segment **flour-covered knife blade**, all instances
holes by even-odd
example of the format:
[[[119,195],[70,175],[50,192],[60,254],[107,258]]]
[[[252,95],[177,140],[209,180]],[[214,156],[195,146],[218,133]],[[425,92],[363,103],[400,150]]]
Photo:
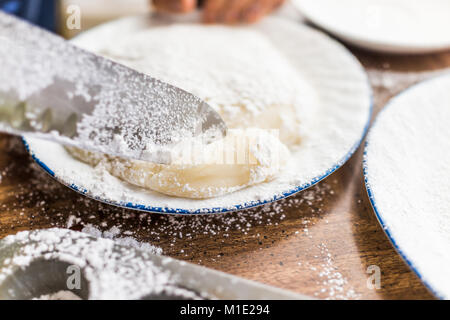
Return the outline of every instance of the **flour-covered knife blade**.
[[[69,230],[56,228],[21,232],[0,240],[0,299],[30,299],[64,290],[70,290],[81,298],[94,300],[111,299],[221,299],[232,300],[253,299],[257,300],[270,299],[301,300],[311,299],[311,297],[273,287],[182,261],[114,243],[111,239],[95,238],[86,234]],[[73,270],[79,270],[82,278],[78,287],[67,287],[68,277],[72,278]]]
[[[0,11],[0,131],[16,134],[30,134],[38,137],[81,148],[108,154],[162,163],[170,162],[170,149],[176,144],[188,138],[209,132],[206,136],[211,140],[224,135],[226,131],[225,124],[219,115],[201,99],[181,89],[74,46],[60,37]]]

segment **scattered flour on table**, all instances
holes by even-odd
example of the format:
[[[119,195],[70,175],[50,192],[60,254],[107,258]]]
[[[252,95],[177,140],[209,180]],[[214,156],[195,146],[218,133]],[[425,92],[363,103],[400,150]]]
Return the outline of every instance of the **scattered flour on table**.
[[[442,70],[415,72],[405,72],[390,70],[390,65],[387,63],[382,66],[384,70],[376,69],[368,69],[368,73],[371,84],[377,91],[377,96],[386,99],[396,95],[410,86],[420,81],[444,74],[450,72],[450,68]]]
[[[348,285],[348,280],[339,270],[335,264],[331,253],[325,243],[321,243],[318,247],[321,254],[319,259],[321,259],[320,268],[313,271],[318,272],[319,277],[324,280],[318,283],[323,287],[313,295],[320,296],[328,300],[338,300],[359,299],[361,295],[355,292],[355,291],[352,287]]]
[[[114,242],[120,245],[128,246],[154,254],[162,254],[162,249],[158,247],[152,245],[148,243],[138,241],[134,238],[129,236],[121,237],[121,231],[118,227],[114,226],[110,228],[110,229],[106,231],[102,231],[91,224],[86,225],[81,231],[88,234],[96,237],[114,240]]]

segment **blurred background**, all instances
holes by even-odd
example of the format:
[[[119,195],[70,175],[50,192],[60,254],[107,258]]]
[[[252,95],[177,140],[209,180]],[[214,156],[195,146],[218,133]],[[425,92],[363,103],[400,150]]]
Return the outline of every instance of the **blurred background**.
[[[411,54],[436,52],[450,49],[450,0],[335,0],[260,0],[246,1],[241,11],[233,11],[237,2],[210,1],[204,2],[203,21],[222,22],[224,17],[236,16],[238,21],[253,22],[257,20],[248,18],[252,16],[261,18],[283,3],[277,14],[297,20],[306,21],[334,36],[347,44],[377,52]],[[0,0],[0,9],[23,18],[47,29],[58,33],[68,39],[79,33],[104,22],[124,16],[148,13],[152,11],[152,1],[148,0]],[[196,0],[175,2],[167,0],[154,0],[160,10],[180,11],[181,3],[191,3],[190,9],[195,8]],[[247,15],[248,21],[241,16]],[[271,7],[262,6],[269,3]],[[212,10],[218,4],[222,5]],[[211,12],[215,10],[211,17]]]
[[[0,0],[0,8],[9,13],[14,14],[43,27],[47,29],[58,33],[67,38],[71,38],[80,32],[107,21],[123,16],[148,12],[152,9],[148,0],[45,0]],[[65,19],[72,14],[75,14],[78,7],[83,14],[79,15],[81,22],[81,28],[72,27],[67,25]]]

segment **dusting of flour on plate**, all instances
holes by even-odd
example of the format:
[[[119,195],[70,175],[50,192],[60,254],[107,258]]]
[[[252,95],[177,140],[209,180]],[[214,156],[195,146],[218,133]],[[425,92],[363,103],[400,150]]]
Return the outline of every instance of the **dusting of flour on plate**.
[[[399,251],[426,284],[440,297],[450,299],[450,272],[448,268],[450,261],[450,141],[450,75],[448,74],[424,81],[408,89],[391,100],[378,117],[368,137],[364,166],[367,186],[372,203],[384,228]]]
[[[248,186],[274,179],[289,157],[287,149],[263,130],[276,130],[278,138],[289,147],[294,148],[303,141],[304,122],[309,122],[310,114],[314,112],[313,95],[303,89],[307,86],[288,61],[265,36],[251,29],[181,24],[144,30],[128,37],[110,43],[96,52],[127,66],[193,93],[205,101],[220,114],[229,128],[242,130],[236,131],[229,130],[225,139],[206,145],[198,145],[192,153],[199,158],[227,158],[227,162],[220,161],[193,163],[187,148],[183,147],[170,165],[157,165],[129,160],[125,163],[114,159],[108,162],[109,172],[129,183],[168,195],[190,198],[210,198],[233,192]],[[98,161],[85,153],[68,149],[76,158],[96,166]],[[250,132],[249,128],[258,128],[262,130]],[[237,147],[238,143],[249,146]],[[255,162],[251,163],[249,158],[255,158]],[[272,161],[275,157],[281,161]]]
[[[297,144],[301,133],[301,123],[314,109],[314,98],[308,90],[308,86],[283,55],[265,35],[250,28],[233,28],[222,26],[205,26],[189,24],[173,25],[142,30],[123,39],[119,38],[96,50],[98,53],[192,93],[200,97],[221,114],[229,128],[246,128],[250,126],[281,129],[281,141],[289,145]]]

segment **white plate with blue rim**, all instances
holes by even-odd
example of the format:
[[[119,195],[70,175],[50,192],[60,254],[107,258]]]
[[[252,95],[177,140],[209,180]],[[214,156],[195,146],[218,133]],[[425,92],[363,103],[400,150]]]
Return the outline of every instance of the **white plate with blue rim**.
[[[286,169],[274,180],[253,186],[219,197],[208,199],[188,199],[169,196],[137,187],[111,176],[101,185],[92,182],[91,176],[98,174],[92,167],[71,157],[62,146],[46,141],[25,137],[24,141],[30,153],[36,162],[57,180],[76,191],[100,201],[117,206],[144,211],[175,214],[202,214],[226,212],[254,207],[284,198],[306,189],[324,179],[344,164],[359,146],[368,128],[372,111],[372,94],[366,73],[358,61],[346,48],[323,33],[306,26],[280,18],[270,17],[255,25],[245,27],[261,33],[271,41],[285,57],[301,78],[307,83],[315,102],[311,107],[315,116],[308,119],[308,133],[300,147],[294,152],[291,160],[300,170],[290,171]],[[151,15],[128,17],[105,24],[85,32],[73,40],[74,44],[95,52],[101,51],[103,45],[112,39],[120,39],[149,28],[177,23],[199,23],[193,18],[177,18]]]
[[[381,225],[394,246],[411,268],[432,292],[439,298],[450,299],[450,214],[450,74],[446,74],[413,86],[392,99],[378,116],[367,138],[364,160],[364,172],[366,187],[373,209]]]
[[[308,20],[346,42],[364,48],[377,51],[391,53],[425,53],[450,49],[450,37],[448,31],[450,27],[449,13],[450,9],[450,0],[436,0],[430,1],[416,0],[295,0],[292,2]]]

